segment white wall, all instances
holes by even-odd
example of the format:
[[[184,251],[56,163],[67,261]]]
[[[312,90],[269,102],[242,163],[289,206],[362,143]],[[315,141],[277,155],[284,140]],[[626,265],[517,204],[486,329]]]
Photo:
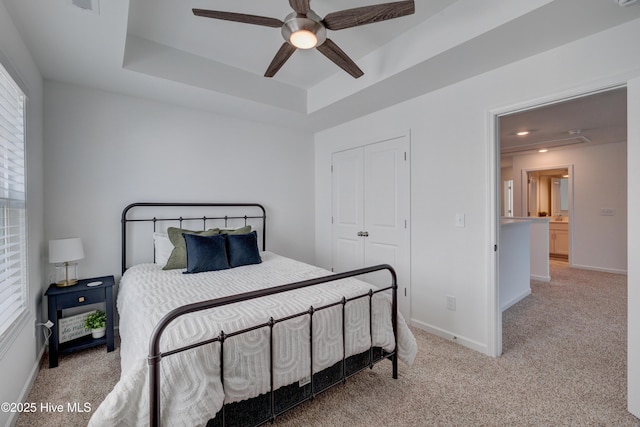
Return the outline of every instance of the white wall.
[[[486,170],[487,148],[484,142],[486,118],[482,112],[484,95],[480,89],[466,81],[346,124],[316,134],[316,205],[317,209],[316,242],[318,261],[322,266],[331,266],[331,222],[331,179],[329,167],[332,152],[350,146],[356,146],[411,129],[411,267],[411,323],[450,337],[456,336],[470,347],[486,352],[486,294],[487,290],[486,233]],[[466,213],[466,228],[456,228],[454,219],[456,213]],[[457,311],[453,312],[446,309],[446,295],[457,297]]]
[[[627,354],[628,376],[628,408],[635,416],[640,417],[640,309],[640,252],[640,215],[633,214],[628,216],[628,278],[628,349]],[[640,212],[640,167],[639,163],[640,155],[640,77],[629,81],[627,88],[628,104],[628,151],[627,155],[628,173],[628,208],[630,212]]]
[[[83,241],[86,256],[79,264],[79,276],[84,277],[113,274],[118,276],[120,271],[120,216],[123,208],[133,201],[211,201],[259,202],[266,206],[268,219],[267,249],[308,262],[314,261],[313,232],[313,138],[305,133],[248,122],[127,96],[46,80],[44,89],[45,143],[45,239],[79,236]]]
[[[37,371],[39,358],[42,353],[44,339],[40,332],[35,336],[35,319],[41,322],[43,318],[43,293],[46,288],[46,284],[43,278],[43,251],[44,247],[43,216],[42,162],[43,154],[42,129],[42,78],[37,67],[9,16],[4,4],[0,0],[0,59],[5,67],[16,73],[28,97],[26,139],[28,242],[28,270],[29,288],[28,309],[31,314],[11,346],[0,359],[0,402],[19,402],[24,400]],[[0,425],[8,425],[14,421],[17,414],[0,412]]]
[[[331,152],[377,139],[379,135],[385,135],[411,128],[412,175],[411,179],[412,209],[412,323],[491,355],[490,338],[495,320],[489,299],[495,295],[491,264],[495,261],[492,210],[494,185],[492,178],[499,166],[493,158],[491,134],[492,113],[510,111],[560,96],[581,93],[622,82],[640,74],[640,59],[632,43],[626,41],[640,38],[640,20],[630,23],[481,75],[316,134],[316,242],[318,263],[329,267],[331,260],[330,223],[331,177],[328,168]],[[456,213],[466,213],[466,228],[455,228],[454,217]],[[446,310],[446,295],[457,296],[457,312]]]
[[[303,134],[58,83],[46,83],[46,147],[44,169],[46,204],[42,206],[42,146],[41,77],[0,1],[0,50],[24,79],[29,90],[28,158],[31,307],[35,314],[40,308],[46,281],[41,272],[46,239],[72,234],[84,237],[87,257],[81,264],[81,275],[116,274],[119,270],[119,214],[123,206],[135,200],[251,199],[265,202],[271,213],[271,249],[306,260],[313,260],[311,221],[306,220],[313,212],[313,186],[309,171],[314,167],[308,136]],[[491,259],[489,169],[488,111],[530,103],[536,99],[625,80],[632,75],[640,75],[640,61],[633,44],[621,42],[640,38],[640,23],[636,22],[500,69],[315,135],[316,260],[323,265],[330,266],[330,178],[328,167],[331,152],[412,129],[412,210],[413,228],[412,253],[413,323],[459,338],[462,343],[486,352],[488,318],[486,300],[491,288],[486,260]],[[636,309],[640,305],[639,278],[640,247],[637,239],[629,239],[629,409],[640,417],[640,318]],[[34,368],[39,349],[31,329],[26,327],[10,352],[0,362],[0,401],[18,401]],[[630,211],[640,210],[640,175],[637,164],[640,154],[640,77],[629,83],[628,198]],[[240,157],[248,156],[252,178],[230,181],[228,176],[239,176]],[[455,212],[466,212],[467,228],[457,230],[452,222]],[[640,235],[640,217],[630,215],[628,235]],[[445,293],[457,295],[458,311],[447,313]],[[0,413],[0,425],[7,424],[9,415]],[[46,210],[46,234],[41,223]],[[176,148],[184,146],[189,157]]]
[[[574,211],[571,217],[571,229],[572,249],[570,260],[571,266],[625,274],[627,270],[627,142],[616,143],[514,156],[513,160],[514,178],[514,210],[516,216],[526,216],[522,209],[521,199],[526,198],[526,193],[523,189],[522,170],[573,165],[573,191]],[[600,208],[613,208],[616,212],[615,216],[600,216]]]

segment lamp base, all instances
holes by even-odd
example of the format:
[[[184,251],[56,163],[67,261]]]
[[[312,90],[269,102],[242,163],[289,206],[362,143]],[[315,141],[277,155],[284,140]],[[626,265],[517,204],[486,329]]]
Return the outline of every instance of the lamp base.
[[[73,262],[64,262],[66,263],[56,264],[56,287],[66,287],[76,285],[78,282],[77,263]]]
[[[58,287],[67,287],[75,285],[79,282],[78,281],[77,279],[72,279],[68,280],[65,280],[57,282],[56,285]]]

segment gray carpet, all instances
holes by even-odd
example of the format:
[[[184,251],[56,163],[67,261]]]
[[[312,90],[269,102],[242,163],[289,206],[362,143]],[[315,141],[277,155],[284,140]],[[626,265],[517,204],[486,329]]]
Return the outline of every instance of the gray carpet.
[[[640,427],[640,420],[626,411],[626,276],[570,269],[563,263],[552,262],[552,283],[532,282],[532,295],[509,309],[503,315],[503,357],[494,359],[414,328],[420,351],[412,368],[400,364],[400,379],[391,380],[390,363],[382,363],[281,417],[274,424],[280,426],[577,426],[609,426]],[[61,357],[59,368],[49,369],[45,358],[27,402],[89,402],[95,408],[114,385],[119,375],[119,350],[109,354],[102,347]],[[21,415],[16,426],[85,426],[91,413],[38,414]]]

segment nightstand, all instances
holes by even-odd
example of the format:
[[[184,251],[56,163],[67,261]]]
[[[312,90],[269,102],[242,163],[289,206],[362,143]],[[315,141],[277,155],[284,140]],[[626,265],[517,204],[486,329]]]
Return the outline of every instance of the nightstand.
[[[57,287],[56,284],[51,284],[45,294],[48,298],[48,319],[55,324],[51,329],[52,334],[49,339],[49,368],[58,367],[58,354],[65,354],[92,347],[107,344],[107,352],[114,351],[114,326],[113,295],[114,275],[94,278],[79,280],[77,285],[66,287]],[[75,308],[102,302],[106,303],[106,337],[94,339],[91,335],[85,336],[63,343],[59,343],[59,322],[63,309]],[[86,286],[90,283],[99,281],[103,283],[93,287]]]

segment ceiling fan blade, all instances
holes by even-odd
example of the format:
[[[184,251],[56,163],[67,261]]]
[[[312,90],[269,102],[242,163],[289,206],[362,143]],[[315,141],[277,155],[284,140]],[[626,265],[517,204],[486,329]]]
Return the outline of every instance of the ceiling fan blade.
[[[273,77],[280,69],[293,53],[295,52],[296,48],[287,42],[284,42],[276,54],[264,75],[266,77]]]
[[[361,77],[364,73],[346,53],[339,48],[334,42],[327,38],[324,43],[316,47],[320,52],[348,73],[355,78]]]
[[[231,21],[251,24],[276,28],[283,27],[284,23],[278,19],[266,17],[245,14],[229,12],[198,9],[192,9],[194,15],[198,16]]]
[[[300,14],[305,15],[309,12],[310,8],[310,3],[309,5],[310,0],[289,0],[290,5],[293,10],[297,13]]]
[[[413,0],[409,0],[361,7],[334,12],[326,15],[322,22],[328,30],[339,30],[363,25],[401,17],[415,13],[415,5]]]

